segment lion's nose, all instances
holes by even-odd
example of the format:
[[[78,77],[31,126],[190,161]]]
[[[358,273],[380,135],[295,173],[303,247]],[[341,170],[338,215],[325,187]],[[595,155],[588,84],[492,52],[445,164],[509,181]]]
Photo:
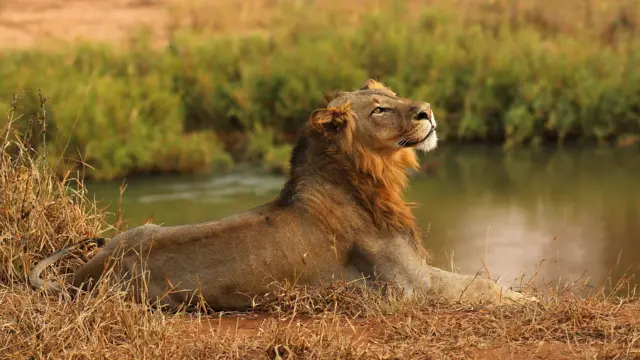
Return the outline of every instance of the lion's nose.
[[[425,120],[431,120],[432,115],[432,111],[430,105],[431,104],[426,103],[419,109],[417,113],[414,117],[414,119],[418,121]]]
[[[429,113],[427,111],[423,110],[416,115],[415,119],[418,120],[429,120]]]

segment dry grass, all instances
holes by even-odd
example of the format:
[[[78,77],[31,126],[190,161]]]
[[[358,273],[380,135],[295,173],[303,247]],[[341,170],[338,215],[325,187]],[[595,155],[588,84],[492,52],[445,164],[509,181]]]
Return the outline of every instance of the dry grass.
[[[74,300],[51,298],[17,285],[0,289],[0,296],[3,306],[0,310],[0,351],[10,358],[237,358],[275,358],[277,354],[284,358],[454,358],[480,357],[497,358],[548,352],[549,358],[586,358],[594,356],[609,358],[632,358],[640,355],[640,324],[636,315],[640,309],[640,303],[630,298],[602,299],[594,297],[589,299],[571,298],[534,307],[474,307],[441,302],[431,299],[399,303],[380,298],[374,300],[369,296],[361,300],[343,292],[346,298],[330,297],[330,293],[307,293],[303,290],[298,291],[296,297],[305,301],[286,303],[286,309],[267,312],[256,311],[242,314],[163,314],[129,302],[113,288],[102,288],[94,294],[85,294]],[[325,304],[329,298],[332,306],[325,308],[310,305]],[[358,306],[368,310],[355,312]]]
[[[30,119],[14,118],[19,98],[14,97],[8,123],[0,132],[0,142],[2,149],[0,155],[0,188],[2,192],[0,215],[0,225],[2,229],[0,240],[0,283],[6,284],[25,281],[27,271],[43,256],[78,238],[96,236],[103,225],[104,215],[97,210],[95,204],[86,198],[86,193],[78,174],[74,177],[68,172],[62,180],[54,176],[47,164],[46,153],[37,154],[31,145],[37,142],[44,143],[47,128],[45,98],[40,94],[41,105],[40,111]],[[72,262],[67,262],[62,267],[73,266]]]
[[[395,358],[530,358],[535,355],[546,358],[638,358],[640,354],[640,303],[624,282],[584,297],[573,295],[570,288],[537,291],[547,299],[544,303],[532,306],[489,307],[454,304],[432,299],[401,300],[391,291],[383,294],[370,290],[355,289],[338,282],[323,290],[280,285],[274,293],[255,299],[255,311],[237,314],[163,313],[129,301],[117,287],[103,283],[91,293],[84,293],[73,299],[64,294],[52,297],[31,289],[25,283],[25,270],[50,252],[82,237],[98,235],[106,226],[102,214],[84,194],[81,178],[58,180],[44,160],[45,155],[33,153],[28,144],[43,138],[39,131],[46,123],[44,99],[40,116],[24,121],[10,117],[9,125],[2,130],[0,166],[2,199],[0,254],[3,266],[0,274],[0,355],[12,359],[70,359],[261,358]],[[65,272],[78,265],[78,260],[69,260],[47,276]],[[88,248],[81,256],[92,256]]]

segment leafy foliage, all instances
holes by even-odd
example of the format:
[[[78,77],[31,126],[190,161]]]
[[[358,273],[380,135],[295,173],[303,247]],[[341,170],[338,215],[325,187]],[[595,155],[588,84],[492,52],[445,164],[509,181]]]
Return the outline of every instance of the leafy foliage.
[[[49,94],[49,151],[69,159],[85,161],[93,167],[86,176],[109,179],[135,172],[160,171],[199,171],[232,164],[228,143],[223,146],[218,136],[235,132],[244,133],[245,142],[259,126],[275,133],[270,135],[274,144],[281,135],[294,133],[314,108],[322,105],[322,92],[339,88],[354,89],[370,76],[388,84],[403,96],[432,102],[438,121],[442,140],[500,142],[510,146],[581,139],[600,142],[613,140],[618,136],[640,133],[640,67],[636,66],[640,44],[634,23],[617,32],[615,39],[606,41],[590,33],[562,32],[559,27],[525,12],[517,22],[506,15],[509,11],[486,7],[477,19],[457,19],[454,12],[426,6],[418,16],[397,1],[358,17],[357,26],[339,26],[347,17],[313,13],[313,7],[281,6],[274,10],[281,24],[268,33],[235,34],[175,29],[168,47],[153,47],[147,37],[139,36],[122,50],[104,45],[79,44],[55,51],[25,50],[6,51],[0,58],[0,109],[6,109],[13,93],[24,96],[22,111],[28,117],[37,109],[37,89]],[[277,159],[286,168],[285,147],[261,157]],[[83,164],[71,161],[67,168],[79,168]],[[245,146],[247,159],[252,157],[249,146]]]

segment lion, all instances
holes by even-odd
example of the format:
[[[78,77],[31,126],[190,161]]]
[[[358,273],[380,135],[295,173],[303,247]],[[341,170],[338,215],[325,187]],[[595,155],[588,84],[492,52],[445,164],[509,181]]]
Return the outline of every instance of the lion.
[[[406,296],[421,294],[439,296],[452,301],[502,303],[523,303],[533,298],[505,288],[493,281],[441,270],[428,264],[429,254],[422,244],[421,234],[409,204],[404,201],[403,193],[408,184],[408,171],[418,168],[417,150],[427,152],[437,148],[436,121],[430,104],[400,97],[388,87],[370,78],[361,88],[354,91],[336,91],[325,96],[326,106],[312,112],[307,123],[303,126],[291,154],[288,179],[275,200],[238,214],[206,223],[165,227],[149,224],[133,228],[117,235],[94,257],[62,280],[69,289],[90,289],[109,269],[123,280],[145,279],[145,285],[132,280],[129,290],[138,299],[152,300],[161,306],[177,309],[197,297],[213,310],[243,310],[252,307],[252,296],[269,292],[273,280],[311,286],[322,286],[336,280],[342,280],[361,286],[378,282],[390,284]],[[65,257],[77,244],[59,251],[37,264],[28,275],[33,287],[58,291],[62,288],[55,282],[41,280],[40,275],[44,268]]]

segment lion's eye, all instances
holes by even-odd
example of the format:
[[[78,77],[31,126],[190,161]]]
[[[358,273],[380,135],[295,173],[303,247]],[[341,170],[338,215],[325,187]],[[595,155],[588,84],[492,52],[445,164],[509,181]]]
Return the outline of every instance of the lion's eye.
[[[389,110],[388,108],[378,107],[376,107],[372,112],[372,114],[380,114]]]

